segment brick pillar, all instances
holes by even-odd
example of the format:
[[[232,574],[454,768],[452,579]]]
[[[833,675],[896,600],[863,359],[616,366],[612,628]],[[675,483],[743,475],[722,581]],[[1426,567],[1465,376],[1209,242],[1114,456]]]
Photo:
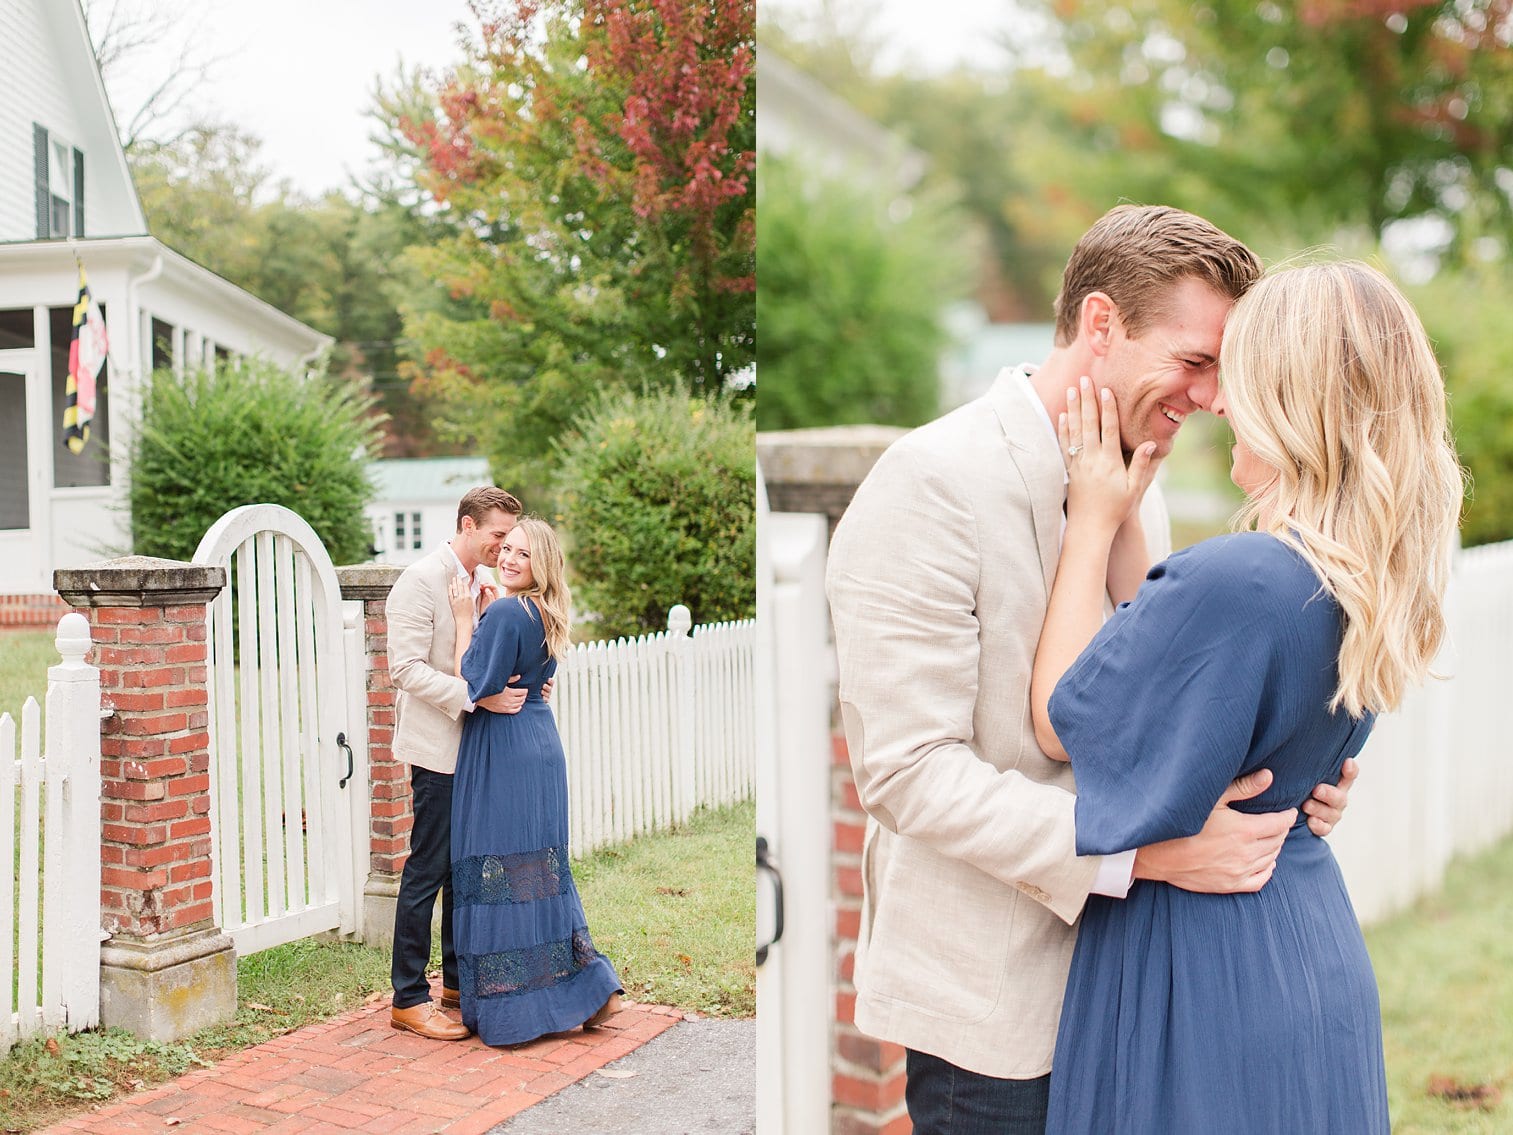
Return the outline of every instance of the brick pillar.
[[[408,766],[392,758],[392,743],[395,720],[395,691],[389,678],[386,607],[387,595],[402,571],[398,566],[367,564],[336,568],[344,600],[362,602],[365,664],[365,694],[371,795],[369,844],[370,866],[363,897],[363,941],[370,946],[390,948],[400,873],[408,855],[409,835],[413,823]]]
[[[832,1105],[831,1128],[834,1135],[907,1135],[912,1129],[904,1103],[904,1049],[863,1035],[853,1024],[856,993],[852,982],[861,906],[861,852],[865,821],[851,772],[844,738],[834,735],[830,806],[833,838],[831,896],[835,912],[833,961],[836,986],[831,1058]],[[768,498],[773,511],[825,514],[831,533],[858,486],[883,450],[906,431],[891,427],[860,425],[758,433],[757,447]]]
[[[757,436],[757,449],[770,507],[773,511],[825,514],[831,534],[858,486],[885,448],[908,431],[901,428],[871,425],[856,425],[810,429],[759,432]]]
[[[907,1135],[912,1129],[904,1104],[905,1050],[899,1045],[878,1041],[858,1031],[853,1022],[856,996],[853,981],[856,942],[859,933],[862,895],[861,854],[866,820],[851,773],[845,738],[838,734],[833,737],[832,811],[832,894],[836,915],[835,928],[836,996],[832,1080],[833,1103],[832,1124],[833,1135]]]
[[[54,588],[89,617],[102,690],[102,834],[102,922],[109,939],[101,949],[101,1024],[125,1028],[148,1039],[172,1040],[235,1015],[236,972],[233,945],[213,922],[205,606],[225,585],[224,569],[135,556],[53,573]]]

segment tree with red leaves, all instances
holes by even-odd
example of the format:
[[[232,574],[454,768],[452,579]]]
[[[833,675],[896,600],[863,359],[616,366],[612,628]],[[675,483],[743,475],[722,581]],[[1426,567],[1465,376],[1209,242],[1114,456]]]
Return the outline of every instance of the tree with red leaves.
[[[431,113],[401,115],[396,122],[410,146],[419,184],[452,234],[408,256],[435,288],[406,306],[406,330],[424,352],[414,374],[438,401],[453,433],[477,437],[490,455],[496,478],[529,491],[542,484],[552,441],[603,388],[684,385],[712,395],[726,391],[729,377],[752,363],[755,349],[754,148],[754,0],[481,0],[472,7],[480,25],[463,62],[440,84]]]

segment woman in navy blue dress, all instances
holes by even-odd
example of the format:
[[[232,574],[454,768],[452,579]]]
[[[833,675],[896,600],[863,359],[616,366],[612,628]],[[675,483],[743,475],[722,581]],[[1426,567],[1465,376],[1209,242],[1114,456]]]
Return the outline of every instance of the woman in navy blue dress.
[[[526,701],[517,715],[474,712],[465,719],[454,782],[451,845],[454,903],[454,940],[458,958],[462,1021],[490,1045],[519,1044],[547,1034],[600,1024],[618,1009],[621,986],[612,965],[593,945],[569,863],[566,763],[555,719],[540,693],[568,645],[570,599],[560,547],[553,529],[539,518],[520,520],[504,540],[497,569],[506,594],[488,604],[473,630],[473,607],[465,586],[452,598],[458,633],[458,669],[474,702],[516,683],[528,689]]]
[[[1036,663],[1032,705],[1041,746],[1074,766],[1078,854],[1108,854],[1196,833],[1234,777],[1268,768],[1275,780],[1244,809],[1269,812],[1299,805],[1363,746],[1375,713],[1395,708],[1408,684],[1423,678],[1443,636],[1442,598],[1463,483],[1446,428],[1443,380],[1414,310],[1383,275],[1361,263],[1345,262],[1282,270],[1262,280],[1236,304],[1225,328],[1217,413],[1228,418],[1236,436],[1232,477],[1248,496],[1242,531],[1188,548],[1153,568],[1132,599],[1100,626],[1113,537],[1150,480],[1151,452],[1143,445],[1125,464],[1112,403],[1087,393],[1070,401],[1060,429],[1070,480],[1066,537]],[[1361,933],[1332,852],[1298,817],[1267,883],[1254,893],[1208,895],[1138,880],[1123,901],[1093,896],[1085,908],[1067,986],[1053,1064],[1048,1132],[1109,1135],[1332,1133],[1386,1135],[1389,1128],[1377,990]]]

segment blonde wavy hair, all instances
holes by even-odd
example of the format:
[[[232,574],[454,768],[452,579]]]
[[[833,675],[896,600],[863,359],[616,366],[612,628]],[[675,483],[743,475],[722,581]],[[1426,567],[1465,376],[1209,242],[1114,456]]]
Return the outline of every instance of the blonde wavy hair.
[[[1444,383],[1429,340],[1412,306],[1382,273],[1362,262],[1344,261],[1287,268],[1264,277],[1237,302],[1226,323],[1220,359],[1221,379],[1235,433],[1277,476],[1252,494],[1236,517],[1235,525],[1267,531],[1299,551],[1343,609],[1344,631],[1331,710],[1343,708],[1353,717],[1397,707],[1408,684],[1426,676],[1445,632],[1443,600],[1465,481],[1448,432]]]
[[[570,641],[571,592],[565,576],[565,561],[556,532],[544,519],[528,515],[517,522],[516,528],[524,531],[529,548],[532,585],[523,591],[510,592],[522,602],[533,600],[541,613],[545,633],[544,642],[550,655],[559,659],[565,654]]]

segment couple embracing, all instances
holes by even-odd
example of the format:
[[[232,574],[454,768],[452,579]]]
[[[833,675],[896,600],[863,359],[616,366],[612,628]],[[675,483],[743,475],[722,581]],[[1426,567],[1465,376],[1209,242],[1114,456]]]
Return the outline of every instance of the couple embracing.
[[[414,822],[396,904],[392,966],[392,1025],[433,1040],[461,1040],[475,1032],[488,1045],[515,1044],[582,1026],[595,1027],[618,1010],[621,989],[611,962],[594,948],[568,860],[568,810],[565,755],[547,700],[556,666],[568,647],[570,598],[559,541],[546,521],[526,516],[516,497],[490,485],[469,490],[459,504],[454,538],[403,571],[387,599],[389,670],[397,691],[394,758],[410,765]],[[440,1007],[433,1003],[426,972],[431,952],[432,917],[438,892],[442,895],[441,941],[443,989]],[[447,1014],[460,1008],[461,1023]]]
[[[1442,598],[1463,483],[1447,433],[1442,377],[1417,315],[1384,275],[1359,262],[1321,263],[1264,273],[1252,252],[1204,220],[1172,208],[1120,206],[1100,219],[1073,250],[1057,301],[1055,346],[1043,365],[1003,371],[987,395],[904,437],[881,457],[836,529],[828,571],[844,724],[860,799],[870,816],[863,854],[864,904],[855,965],[857,1027],[907,1049],[906,1105],[919,1135],[1321,1132],[1384,1135],[1389,1131],[1378,996],[1361,933],[1324,835],[1338,822],[1372,720],[1426,672],[1444,632]],[[1167,522],[1151,478],[1187,416],[1201,409],[1226,417],[1234,433],[1232,480],[1247,494],[1241,530],[1167,557]]]

